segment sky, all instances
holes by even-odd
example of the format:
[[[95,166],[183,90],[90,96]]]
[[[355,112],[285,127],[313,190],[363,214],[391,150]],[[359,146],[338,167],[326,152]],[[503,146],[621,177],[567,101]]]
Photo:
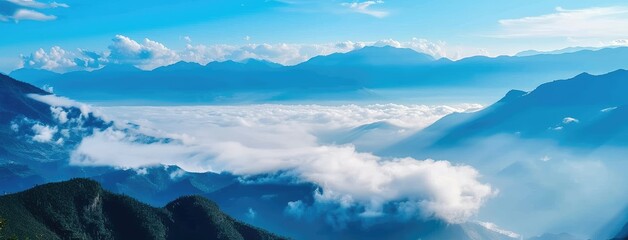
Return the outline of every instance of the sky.
[[[38,0],[0,0],[0,71],[7,72],[22,67],[42,68],[59,72],[97,68],[109,63],[129,63],[145,69],[149,69],[183,60],[204,63],[212,61],[241,60],[248,58],[264,59],[287,65],[297,64],[317,55],[348,51],[367,45],[387,45],[412,48],[435,56],[456,59],[474,55],[490,55],[514,54],[524,50],[551,50],[577,46],[598,47],[628,44],[628,4],[619,0],[549,0],[545,1],[511,0],[505,1],[483,0],[470,1],[464,0],[449,1],[427,0],[411,1],[391,0],[387,1],[313,0],[191,0],[171,1],[167,0],[107,1],[61,0],[54,2]]]

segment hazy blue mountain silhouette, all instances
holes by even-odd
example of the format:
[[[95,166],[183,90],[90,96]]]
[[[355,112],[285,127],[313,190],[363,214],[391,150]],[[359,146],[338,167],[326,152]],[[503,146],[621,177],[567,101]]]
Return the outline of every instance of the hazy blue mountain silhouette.
[[[296,66],[299,68],[312,68],[327,67],[340,68],[350,66],[417,66],[435,61],[435,59],[429,55],[417,52],[411,49],[403,48],[397,48],[389,46],[377,47],[368,46],[363,48],[345,53],[336,53],[324,56],[318,56]]]
[[[530,240],[585,240],[580,238],[579,238],[567,233],[563,233],[555,234],[551,233],[547,233],[540,236],[529,238],[527,239]]]
[[[187,172],[176,166],[156,166],[154,167],[144,168],[141,173],[135,170],[121,170],[111,171],[101,175],[90,177],[100,183],[104,188],[113,192],[128,195],[138,199],[153,206],[161,206],[181,196],[207,194],[221,189],[237,182],[237,177],[226,173],[221,174],[208,172],[206,173],[193,173]]]
[[[520,57],[537,55],[544,54],[558,54],[571,53],[580,51],[585,50],[589,50],[593,51],[602,49],[603,48],[591,47],[569,47],[561,49],[550,51],[546,51],[528,50],[520,52],[514,55]]]
[[[241,62],[211,62],[204,66],[198,64],[181,62],[149,71],[142,71],[130,66],[108,66],[103,69],[90,72],[82,71],[61,74],[23,69],[13,71],[11,75],[37,86],[51,85],[60,94],[83,100],[125,100],[140,99],[203,102],[251,102],[315,98],[325,98],[324,94],[335,93],[339,96],[356,97],[349,94],[364,89],[400,88],[475,88],[479,87],[527,89],[548,81],[569,77],[585,71],[598,74],[628,67],[628,47],[597,49],[555,54],[544,54],[528,56],[472,57],[454,61],[444,59],[434,60],[431,56],[408,49],[388,47],[366,47],[354,51],[315,57],[295,66],[282,66],[265,61],[251,59]]]
[[[597,76],[584,73],[571,79],[555,81],[541,85],[529,93],[516,90],[510,91],[503,99],[481,111],[473,113],[457,113],[446,116],[429,127],[389,148],[388,152],[398,154],[409,154],[424,149],[450,147],[458,146],[488,137],[500,134],[510,135],[526,139],[549,139],[566,146],[574,146],[584,148],[595,148],[603,145],[608,146],[625,146],[628,142],[628,127],[625,123],[628,119],[628,70],[618,70],[613,72]]]

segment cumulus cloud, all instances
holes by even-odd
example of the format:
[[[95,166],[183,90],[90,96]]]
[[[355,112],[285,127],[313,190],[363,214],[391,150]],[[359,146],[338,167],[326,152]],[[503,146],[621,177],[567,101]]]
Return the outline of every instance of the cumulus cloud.
[[[38,2],[34,0],[5,0],[0,2],[0,21],[7,21],[12,20],[16,22],[16,23],[23,20],[46,21],[55,20],[57,17],[53,15],[49,15],[42,12],[40,9],[61,7],[65,8],[69,7],[67,4],[54,2],[50,3],[44,3]]]
[[[104,131],[96,131],[93,136],[84,139],[72,155],[70,163],[83,166],[103,165],[127,168],[140,168],[158,164],[175,165],[189,171],[228,172],[243,176],[254,176],[262,174],[281,174],[301,181],[314,183],[320,187],[314,194],[316,205],[310,206],[295,202],[288,212],[296,216],[306,207],[334,208],[330,213],[340,215],[351,214],[359,218],[392,215],[405,219],[422,218],[436,218],[455,223],[462,222],[474,215],[486,200],[495,194],[495,190],[488,185],[480,182],[478,172],[469,166],[455,165],[445,161],[407,159],[384,159],[369,153],[358,152],[352,145],[320,144],[317,138],[318,133],[345,127],[352,127],[375,120],[387,120],[398,119],[400,125],[404,124],[418,128],[457,108],[441,107],[389,105],[353,106],[301,106],[259,105],[252,106],[164,107],[136,108],[132,107],[110,108],[102,109],[118,119],[128,119],[140,125],[132,131],[110,128]],[[144,142],[138,137],[140,133],[172,139],[168,141]],[[389,205],[396,209],[393,213],[386,210]]]
[[[502,32],[498,33],[497,36],[510,38],[517,37],[555,37],[578,38],[588,38],[625,37],[628,33],[628,8],[616,6],[614,7],[599,7],[579,9],[565,9],[558,6],[554,13],[537,16],[533,16],[515,19],[506,19],[498,21],[502,28]]]
[[[161,43],[145,38],[143,42],[139,43],[126,36],[121,35],[117,35],[112,39],[112,43],[108,48],[110,52],[109,60],[114,63],[135,65],[142,68],[149,69],[174,63],[180,60],[178,54]]]
[[[100,53],[79,49],[75,52],[66,50],[58,46],[53,46],[48,52],[41,48],[34,52],[28,55],[21,55],[22,60],[19,66],[25,68],[43,69],[58,72],[64,72],[80,70],[88,70],[101,68],[108,62],[106,53]]]
[[[67,112],[61,107],[55,107],[53,106],[50,108],[53,116],[59,123],[64,124],[68,122],[68,112]]]
[[[41,48],[27,56],[22,56],[22,67],[29,68],[43,69],[50,70],[61,70],[65,71],[77,68],[77,65],[73,60],[74,54],[65,50],[58,46],[53,46],[48,53]]]
[[[44,143],[52,141],[54,135],[58,132],[58,128],[40,124],[36,124],[32,126],[32,129],[35,134],[32,138],[32,140],[37,142]]]
[[[346,7],[350,9],[351,11],[363,14],[369,15],[374,17],[381,18],[385,17],[389,15],[389,12],[381,10],[373,10],[371,7],[374,5],[383,4],[384,2],[385,1],[378,0],[376,1],[352,2],[353,3],[341,3],[341,5]]]

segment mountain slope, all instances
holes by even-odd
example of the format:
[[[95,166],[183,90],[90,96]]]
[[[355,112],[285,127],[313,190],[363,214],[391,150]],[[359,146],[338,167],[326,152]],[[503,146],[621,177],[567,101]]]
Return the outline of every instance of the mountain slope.
[[[628,222],[621,230],[614,239],[621,240],[623,240],[628,239]]]
[[[397,152],[401,154],[409,154],[422,148],[443,148],[464,145],[483,138],[502,134],[527,139],[542,139],[554,141],[561,145],[593,148],[603,145],[622,146],[628,143],[628,127],[624,124],[628,119],[628,95],[624,93],[628,88],[628,70],[619,70],[607,74],[596,76],[588,74],[581,74],[571,79],[551,82],[541,85],[533,91],[527,93],[520,91],[511,91],[502,100],[479,112],[450,115],[438,121],[431,126],[391,147],[387,152]]]
[[[46,95],[51,94],[45,91],[26,83],[18,81],[5,75],[0,74],[0,124],[4,125],[10,122],[14,118],[19,115],[31,118],[35,118],[50,121],[52,118],[49,113],[49,107],[45,104],[27,97],[27,94],[35,94]]]
[[[125,196],[113,194],[102,189],[98,183],[84,179],[74,179],[64,182],[47,184],[19,193],[0,197],[0,215],[7,223],[2,233],[6,236],[12,236],[48,239],[280,239],[280,237],[239,222],[221,212],[215,204],[204,198],[191,196],[179,198],[162,208],[154,208]]]
[[[45,180],[58,180],[65,179],[69,176],[82,176],[101,171],[97,168],[85,169],[67,166],[70,152],[80,142],[84,136],[90,135],[94,129],[103,129],[108,127],[112,124],[94,115],[86,106],[79,106],[68,99],[60,98],[31,85],[0,74],[0,172],[5,173],[1,177],[5,181],[0,181],[0,192],[12,192],[26,189]],[[58,102],[59,106],[54,106],[50,104]]]

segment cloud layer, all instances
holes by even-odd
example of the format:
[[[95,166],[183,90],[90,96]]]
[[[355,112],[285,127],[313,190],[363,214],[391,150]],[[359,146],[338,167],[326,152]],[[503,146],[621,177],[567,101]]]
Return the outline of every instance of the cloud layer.
[[[418,106],[391,105],[353,106],[290,106],[280,105],[188,107],[125,107],[103,108],[102,110],[115,119],[126,119],[138,124],[131,130],[121,130],[114,128],[95,132],[93,136],[84,139],[72,155],[71,164],[87,166],[103,165],[137,169],[146,166],[160,164],[175,164],[189,171],[230,172],[242,176],[269,175],[279,174],[284,177],[288,176],[299,181],[315,183],[321,188],[314,193],[315,205],[302,207],[334,209],[325,212],[338,216],[350,215],[355,218],[367,218],[392,216],[407,220],[421,218],[437,218],[453,223],[463,222],[476,213],[486,200],[497,192],[488,185],[480,182],[479,172],[468,166],[454,165],[446,161],[418,160],[410,158],[384,159],[369,153],[358,152],[352,145],[321,144],[318,140],[317,134],[379,121],[390,121],[397,120],[397,124],[415,128],[419,128],[450,112],[463,111],[472,107]],[[142,140],[141,134],[172,139],[168,141],[147,142]]]

